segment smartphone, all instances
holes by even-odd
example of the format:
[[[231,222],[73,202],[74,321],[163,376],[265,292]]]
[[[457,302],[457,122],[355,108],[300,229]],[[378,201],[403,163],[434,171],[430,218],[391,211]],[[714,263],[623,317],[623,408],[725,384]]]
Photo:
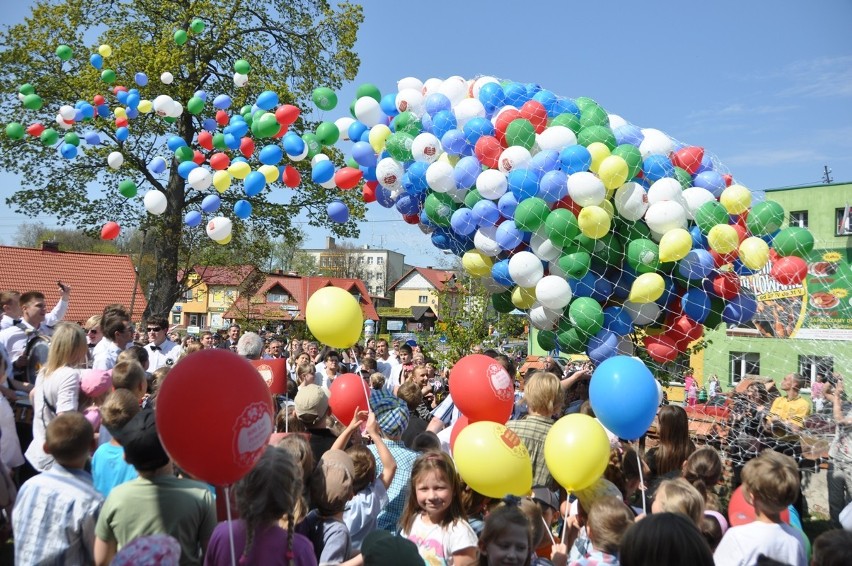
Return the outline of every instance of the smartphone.
[[[57,283],[58,286],[62,292],[64,292],[66,291],[66,287],[62,282],[58,280]]]

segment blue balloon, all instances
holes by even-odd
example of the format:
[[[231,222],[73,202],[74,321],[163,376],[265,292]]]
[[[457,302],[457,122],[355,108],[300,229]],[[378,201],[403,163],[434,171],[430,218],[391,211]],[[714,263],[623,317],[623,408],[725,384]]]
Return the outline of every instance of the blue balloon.
[[[632,145],[638,148],[644,139],[644,135],[639,127],[631,124],[625,124],[618,127],[613,130],[617,145]]]
[[[207,118],[202,121],[202,129],[209,132],[213,132],[217,130],[218,126],[214,118]]]
[[[91,104],[85,103],[81,105],[80,110],[82,114],[82,119],[90,119],[94,117],[95,112],[95,108]]]
[[[468,189],[474,187],[477,178],[482,169],[481,165],[477,158],[472,156],[467,156],[460,159],[454,168],[453,175],[456,186],[461,189]]]
[[[198,167],[196,163],[192,161],[186,161],[179,164],[177,169],[180,176],[184,179],[188,179],[189,173],[194,169]]]
[[[604,309],[604,328],[619,336],[623,336],[629,334],[633,329],[633,324],[632,319],[627,309],[621,306],[611,306]]]
[[[383,112],[386,116],[393,117],[399,114],[399,111],[396,105],[396,94],[392,93],[388,93],[383,96],[380,101],[380,106]]]
[[[148,166],[149,171],[155,174],[159,174],[166,170],[166,162],[164,158],[158,156],[151,161]]]
[[[491,113],[505,105],[505,92],[499,83],[493,82],[485,83],[480,89],[479,94],[479,100],[483,105],[487,113]]]
[[[135,83],[139,86],[147,86],[148,82],[148,78],[146,74],[142,72],[137,72],[134,76]]]
[[[549,171],[542,176],[539,185],[539,191],[536,196],[543,199],[550,204],[557,202],[568,195],[567,176],[562,170]]]
[[[716,171],[708,170],[695,175],[693,182],[694,186],[703,188],[711,192],[717,199],[722,193],[726,187],[725,181],[722,175]]]
[[[92,54],[89,59],[90,64],[96,69],[101,70],[103,66],[103,57],[99,54]]]
[[[318,161],[312,168],[311,177],[313,182],[318,183],[324,183],[332,179],[335,171],[334,164],[331,160],[325,159],[327,160]]]
[[[345,203],[338,200],[334,200],[327,205],[327,214],[331,220],[337,223],[344,223],[348,221],[349,217],[349,210]]]
[[[390,208],[394,206],[394,201],[390,190],[380,185],[376,189],[376,202],[381,206],[385,208]]]
[[[477,226],[472,213],[470,209],[463,207],[454,211],[450,220],[450,226],[455,233],[462,236],[466,236],[476,232]]]
[[[128,108],[126,111],[127,118],[130,119],[134,119],[139,116],[139,112],[138,108]]]
[[[230,133],[238,138],[245,136],[248,132],[250,126],[241,118],[236,120],[232,119],[230,123]]]
[[[622,268],[614,273],[609,273],[614,283],[614,287],[613,292],[616,297],[620,299],[626,299],[629,297],[630,291],[637,275],[626,263]]]
[[[202,199],[201,207],[204,212],[208,213],[212,213],[217,212],[221,205],[221,198],[216,194],[209,194]]]
[[[600,365],[603,361],[616,355],[619,339],[619,335],[605,328],[600,330],[597,334],[589,339],[586,350],[589,357],[595,365]]]
[[[656,181],[663,178],[674,177],[674,166],[668,157],[656,154],[650,155],[644,159],[642,168],[645,178],[652,182]]]
[[[128,93],[126,100],[126,104],[129,109],[135,109],[138,107],[140,100],[140,95],[137,93]]]
[[[489,200],[484,199],[475,203],[471,210],[474,219],[478,227],[494,226],[499,221],[501,214],[496,204]]]
[[[703,323],[711,311],[711,300],[706,291],[699,288],[690,288],[684,294],[681,299],[681,309],[689,318],[699,323]]]
[[[693,243],[691,248],[698,249],[705,249],[709,246],[706,238],[697,225],[690,228],[689,232],[692,238]]]
[[[426,174],[429,164],[424,162],[412,162],[405,173],[408,183],[405,190],[419,199],[424,197],[429,188],[429,186],[426,178]]]
[[[129,129],[126,127],[120,127],[116,129],[115,136],[117,141],[123,142],[127,140],[129,136]]]
[[[99,145],[101,142],[101,138],[97,132],[87,132],[84,136],[85,142],[90,145]]]
[[[173,152],[182,147],[187,145],[186,141],[182,138],[178,136],[171,136],[167,141],[167,147]]]
[[[396,200],[396,208],[401,214],[406,216],[410,215],[419,214],[421,210],[421,204],[417,198],[409,194],[403,194]]]
[[[497,206],[500,213],[505,219],[513,219],[516,209],[518,205],[518,201],[513,193],[507,191],[498,201]]]
[[[63,158],[68,159],[72,159],[77,156],[78,150],[77,146],[68,143],[64,143],[60,146],[59,151]]]
[[[371,145],[367,142],[359,141],[353,144],[351,151],[352,158],[360,165],[366,167],[375,167],[377,164],[377,156]]]
[[[505,103],[519,108],[531,98],[526,85],[521,83],[513,82],[504,86],[503,88],[505,95]]]
[[[628,440],[637,440],[648,430],[656,415],[659,402],[659,395],[657,382],[646,366],[638,359],[627,356],[613,356],[598,365],[594,372],[589,385],[589,398],[596,416],[606,428],[621,438]]]
[[[302,154],[305,148],[305,142],[299,135],[294,132],[289,132],[283,137],[282,144],[285,151],[288,155],[297,156]]]
[[[684,277],[691,279],[702,279],[708,276],[713,270],[715,266],[712,255],[706,250],[702,249],[692,249],[687,256],[678,262],[678,272]]]
[[[207,102],[208,95],[206,91],[202,90],[198,90],[194,92],[194,96],[199,98],[203,101]]]
[[[350,139],[354,141],[358,141],[365,132],[369,132],[369,128],[362,123],[356,120],[350,124],[347,132]]]
[[[235,202],[233,209],[236,216],[241,219],[247,219],[251,216],[252,212],[252,206],[250,202],[242,199]]]
[[[755,315],[757,311],[757,302],[754,297],[748,290],[742,289],[738,295],[727,301],[722,312],[722,320],[729,325],[738,325],[750,321]]]
[[[463,129],[467,142],[472,146],[474,146],[481,136],[493,136],[495,132],[495,128],[491,121],[483,117],[474,117],[465,124]]]
[[[452,244],[450,236],[445,232],[443,228],[438,228],[432,233],[431,238],[432,243],[435,247],[439,249],[444,250],[450,249]]]
[[[579,119],[581,115],[580,109],[574,100],[569,98],[561,98],[557,100],[554,110],[555,115],[570,113],[577,117]]]
[[[732,266],[734,270],[738,275],[745,276],[754,274],[757,271],[752,270],[744,265],[741,260],[738,258],[733,261]]]
[[[527,169],[514,169],[507,175],[508,186],[509,190],[513,193],[517,201],[520,202],[526,199],[534,196],[538,193],[539,189],[538,177],[532,172]]]
[[[226,147],[232,150],[238,150],[240,146],[240,138],[232,133],[224,133],[224,143]]]
[[[464,133],[460,130],[456,129],[451,129],[442,136],[440,141],[446,153],[453,155],[461,155],[464,151],[467,144]]]
[[[452,103],[446,95],[439,93],[432,93],[425,98],[425,109],[428,114],[433,116],[441,111],[451,110],[452,106]]]
[[[278,165],[283,158],[283,150],[278,145],[270,144],[261,149],[258,157],[260,162],[265,165]]]
[[[449,110],[442,110],[432,116],[432,133],[441,140],[448,132],[457,128],[457,120],[454,114]]]
[[[558,113],[559,108],[558,105],[559,97],[551,91],[543,89],[535,93],[532,99],[542,104],[547,112],[549,118],[555,117]]]
[[[253,197],[262,192],[266,185],[266,179],[264,175],[258,171],[251,171],[244,181],[244,192],[248,197]]]
[[[516,226],[514,220],[507,220],[499,225],[496,231],[495,239],[496,241],[504,251],[510,251],[519,246],[522,241],[521,231]]]
[[[424,233],[431,233],[435,229],[439,227],[431,221],[428,217],[425,210],[421,210],[420,215],[420,223],[423,227],[427,229]]]
[[[276,92],[267,90],[262,92],[257,99],[256,104],[261,110],[269,111],[278,106],[279,102],[279,98]]]
[[[534,155],[528,165],[528,170],[532,171],[540,179],[545,173],[560,169],[561,164],[558,151],[553,150],[543,150]]]
[[[127,91],[120,90],[115,95],[118,102],[122,104],[126,104],[128,95]]]
[[[104,104],[97,106],[96,111],[98,116],[104,118],[108,117],[110,115],[110,111],[108,105]]]
[[[509,259],[503,259],[493,264],[491,274],[494,281],[500,285],[508,287],[514,286],[515,284],[510,275],[509,270]]]
[[[202,216],[200,212],[194,210],[188,212],[185,216],[184,223],[189,227],[195,227],[201,224]]]
[[[213,106],[217,109],[221,109],[222,110],[227,109],[232,105],[232,100],[230,96],[224,94],[220,94],[214,98],[213,102]]]
[[[590,297],[602,303],[606,301],[613,292],[613,283],[596,272],[590,270],[579,280],[569,279],[569,284],[573,291],[574,296],[583,297]]]
[[[714,166],[713,161],[710,155],[705,153],[702,158],[701,162],[695,174],[699,174],[706,171],[710,171],[714,170]]]
[[[560,154],[560,160],[562,169],[567,175],[588,170],[592,163],[592,157],[587,148],[581,145],[575,145],[564,148]]]

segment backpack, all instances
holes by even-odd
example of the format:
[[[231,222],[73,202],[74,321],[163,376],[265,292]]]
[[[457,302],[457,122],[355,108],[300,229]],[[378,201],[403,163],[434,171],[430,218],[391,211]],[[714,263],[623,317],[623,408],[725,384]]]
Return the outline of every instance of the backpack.
[[[28,362],[26,366],[21,368],[13,365],[13,376],[16,380],[29,383],[34,384],[39,371],[46,362],[48,354],[50,341],[49,337],[35,330],[28,329],[22,322],[15,326],[26,332],[26,345],[23,354],[28,358]]]

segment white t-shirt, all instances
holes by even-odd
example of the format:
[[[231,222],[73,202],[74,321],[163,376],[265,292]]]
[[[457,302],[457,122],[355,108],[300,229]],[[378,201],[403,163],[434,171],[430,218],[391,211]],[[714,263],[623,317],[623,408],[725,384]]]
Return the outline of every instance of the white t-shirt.
[[[347,504],[343,516],[343,521],[349,529],[353,553],[359,551],[366,535],[376,529],[378,515],[389,502],[387,491],[380,477],[372,483],[357,493]]]
[[[401,531],[402,536],[417,544],[420,555],[428,565],[453,565],[453,554],[467,548],[476,547],[478,543],[477,536],[466,520],[461,519],[449,526],[443,527],[439,525],[427,524],[422,520],[422,515],[417,515],[410,531]]]
[[[387,361],[377,358],[376,359],[377,371],[382,373],[385,376],[386,380],[390,378],[392,371],[395,365],[390,357]]]
[[[46,377],[44,371],[38,374],[32,395],[34,412],[33,425],[33,439],[25,453],[25,457],[35,469],[41,472],[49,468],[53,462],[53,458],[45,453],[43,449],[47,425],[57,415],[61,413],[78,410],[81,375],[79,369],[65,366],[58,369]],[[53,406],[48,408],[47,403]]]
[[[723,537],[714,554],[714,561],[717,566],[749,566],[755,563],[760,553],[771,559],[793,566],[807,566],[804,541],[800,532],[790,525],[770,523],[756,521],[748,524],[730,528]]]

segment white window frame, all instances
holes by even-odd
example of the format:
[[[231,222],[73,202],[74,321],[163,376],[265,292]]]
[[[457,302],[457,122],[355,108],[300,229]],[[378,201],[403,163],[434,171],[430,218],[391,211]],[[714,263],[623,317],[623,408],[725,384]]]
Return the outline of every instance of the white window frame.
[[[737,352],[731,351],[729,354],[729,382],[732,386],[738,383],[748,375],[759,375],[760,371],[760,353],[756,352]]]

